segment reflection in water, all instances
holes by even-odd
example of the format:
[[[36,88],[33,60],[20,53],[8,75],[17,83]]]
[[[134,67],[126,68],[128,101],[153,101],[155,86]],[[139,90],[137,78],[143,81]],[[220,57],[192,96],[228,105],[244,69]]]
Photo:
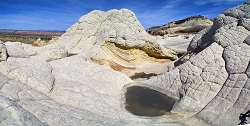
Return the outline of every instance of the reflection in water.
[[[151,88],[137,86],[133,86],[128,88],[126,94],[126,106],[125,106],[128,111],[136,115],[141,116],[148,116],[152,117],[157,116],[161,116],[168,112],[170,112],[176,100],[170,97],[155,90],[149,89]]]

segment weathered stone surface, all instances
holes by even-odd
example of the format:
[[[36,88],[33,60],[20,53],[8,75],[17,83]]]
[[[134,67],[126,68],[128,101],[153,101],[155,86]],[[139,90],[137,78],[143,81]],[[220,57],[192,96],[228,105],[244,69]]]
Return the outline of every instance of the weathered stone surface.
[[[27,58],[8,58],[7,62],[9,66],[9,71],[8,76],[13,79],[17,80],[28,85],[33,88],[44,93],[48,93],[52,89],[54,81],[54,78],[51,72],[52,72],[52,67],[46,62],[42,60],[33,59]]]
[[[0,63],[2,61],[6,61],[7,59],[7,52],[6,48],[4,44],[0,42]]]
[[[151,88],[157,90],[161,90],[159,91],[163,92],[169,96],[170,96],[176,99],[179,99],[180,95],[179,90],[182,85],[180,78],[179,69],[175,69],[170,73],[163,74],[155,77],[152,77],[151,79],[144,81],[144,84],[139,84],[147,87],[147,86]],[[165,81],[160,81],[163,80]]]
[[[246,20],[244,26],[241,19],[249,19],[249,4],[245,4],[238,7],[225,11],[225,13],[217,18],[210,30],[201,32],[199,36],[196,36],[190,45],[189,50],[190,57],[182,62],[178,63],[177,67],[168,72],[167,72],[160,76],[155,77],[141,83],[136,82],[132,84],[133,86],[163,84],[162,86],[158,86],[154,89],[167,95],[171,96],[174,94],[169,94],[171,91],[171,84],[168,79],[174,80],[174,75],[178,75],[180,79],[175,82],[178,89],[174,90],[175,96],[178,100],[173,107],[171,111],[173,113],[184,114],[184,117],[190,117],[194,116],[205,121],[209,125],[222,126],[238,124],[238,115],[241,113],[245,113],[249,108],[250,95],[249,88],[249,74],[250,50],[248,42],[249,37],[249,32],[247,27],[249,24]],[[177,74],[172,74],[178,71],[180,72]],[[205,46],[199,46],[203,44]]]
[[[232,8],[225,11],[224,14],[227,16],[229,16],[240,19],[243,18],[250,18],[249,11],[250,4],[246,3],[246,4],[241,5],[237,7]]]
[[[177,54],[174,50],[164,47],[156,41],[161,41],[157,37],[153,37],[147,33],[137,19],[134,13],[129,10],[125,9],[119,10],[111,10],[106,12],[100,11],[94,11],[80,18],[80,20],[69,29],[67,31],[54,45],[59,45],[67,50],[69,55],[73,55],[78,54],[83,52],[86,56],[90,58],[96,63],[109,66],[117,71],[123,72],[130,76],[134,74],[143,72],[148,73],[154,73],[158,66],[162,64],[167,63],[173,60],[177,59]],[[121,70],[116,68],[118,67],[123,69]],[[156,72],[157,74],[160,72]]]
[[[250,79],[250,64],[249,62],[248,68],[246,72],[246,73]]]
[[[232,23],[234,24],[230,24],[220,28],[217,30],[215,35],[214,36],[214,40],[219,44],[223,46],[224,48],[229,46],[236,45],[241,43],[245,40],[248,35],[250,35],[250,32],[243,27],[241,26],[237,26],[237,23]]]
[[[214,22],[214,26],[213,27],[217,29],[226,25],[233,24],[233,23],[237,23],[239,19],[235,18],[236,17],[226,16],[225,14],[220,14],[215,20]]]
[[[120,107],[120,94],[122,86],[132,81],[128,77],[121,73],[115,72],[108,68],[104,68],[98,65],[87,63],[85,57],[79,55],[56,61],[51,62],[51,63],[55,70],[53,72],[56,76],[54,88],[50,93],[39,92],[36,88],[31,88],[31,85],[21,83],[6,77],[0,73],[0,94],[17,102],[16,105],[21,106],[29,113],[33,113],[36,118],[44,122],[50,126],[74,126],[85,125],[98,126],[103,125],[115,126],[120,125],[129,126],[136,125],[143,126],[147,125],[158,126],[164,126],[164,123],[153,123],[160,120],[145,120],[127,113],[124,109]],[[32,125],[36,126],[36,122],[29,116],[29,120],[25,119],[26,122],[21,126],[27,126]],[[7,117],[9,118],[2,123],[8,125],[14,122],[12,117]],[[0,118],[8,116],[8,112],[0,115]],[[20,113],[17,117],[22,118],[27,118]],[[177,126],[180,124],[169,123],[169,125]],[[68,68],[68,64],[76,67],[72,67]],[[64,69],[66,69],[65,73],[60,72]],[[0,108],[2,102],[0,96]],[[79,67],[85,68],[83,70],[79,69]]]
[[[165,47],[165,48],[169,48],[173,50],[177,53],[179,57],[186,53],[187,51],[187,49],[191,41],[196,34],[182,34],[184,35],[180,34],[182,35],[170,36],[157,36],[158,40],[157,38],[157,43],[159,43]]]
[[[215,120],[214,124],[217,125],[226,125],[237,124],[238,122],[238,117],[234,115],[238,115],[245,112],[250,106],[249,107],[250,94],[249,87],[250,83],[249,79],[248,79],[245,84],[243,88],[241,90],[238,96],[236,97],[238,97],[234,104],[231,106],[230,107],[227,111],[220,115],[222,115],[225,117],[223,118],[220,116],[218,116],[217,120]],[[230,120],[229,119],[233,121],[229,122],[226,120]],[[238,91],[237,92],[238,94]]]
[[[180,92],[182,96],[184,96],[180,102],[176,104],[173,110],[174,111],[179,112],[183,111],[187,111],[196,113],[202,110],[208,103],[214,97],[215,97],[223,85],[226,80],[228,75],[225,69],[225,63],[222,57],[221,56],[223,52],[223,48],[218,45],[219,44],[214,43],[213,44],[204,50],[193,57],[188,61],[179,67],[180,72],[180,76],[182,83],[182,87],[180,88],[181,92]],[[182,100],[184,101],[188,101],[186,99],[193,105],[187,104],[187,102],[182,102]]]
[[[10,46],[6,49],[11,55],[0,62],[0,125],[8,125],[27,126],[31,125],[52,126],[77,126],[81,125],[102,126],[115,126],[119,125],[130,126],[146,126],[181,125],[185,124],[192,125],[206,125],[225,126],[238,124],[238,118],[239,114],[247,111],[250,107],[250,84],[249,71],[250,55],[248,41],[249,32],[247,28],[237,23],[242,19],[247,18],[250,11],[248,3],[229,10],[216,20],[214,26],[197,37],[191,45],[186,59],[167,70],[162,74],[143,81],[133,81],[124,74],[118,71],[125,68],[124,66],[132,66],[138,62],[143,58],[143,61],[159,61],[159,58],[174,58],[175,54],[170,50],[162,48],[162,46],[154,41],[157,39],[147,34],[138,22],[133,13],[127,10],[112,10],[107,12],[95,11],[83,17],[58,40],[58,42],[42,47],[31,47],[33,53],[24,54],[26,45],[16,46]],[[134,86],[140,87],[143,90],[149,89],[157,93],[161,93],[163,98],[167,101],[172,101],[168,111],[161,116],[154,118],[150,117],[144,118],[131,114],[126,108],[128,101],[127,95],[128,89]],[[110,64],[113,69],[104,65],[94,64],[96,59],[102,59]],[[146,95],[141,94],[135,97],[142,100],[154,99],[150,93]],[[154,106],[158,106],[161,101],[154,103],[144,103]],[[3,43],[1,49],[5,49]],[[154,111],[154,108],[149,110],[146,111]],[[17,52],[23,55],[16,55]],[[132,102],[131,106],[136,105]],[[5,108],[11,104],[12,106]]]
[[[111,10],[107,12],[99,11],[94,11],[80,18],[80,20],[69,29],[67,31],[62,37],[58,40],[59,44],[64,46],[68,49],[70,54],[78,53],[82,51],[88,55],[93,47],[98,47],[98,45],[102,45],[106,42],[113,42],[119,45],[124,46],[126,45],[127,48],[140,48],[149,53],[150,50],[147,50],[147,48],[154,48],[157,50],[151,50],[154,55],[174,57],[174,55],[170,53],[164,52],[159,44],[154,43],[155,38],[149,35],[144,29],[138,21],[133,12],[126,9],[122,9],[120,10]],[[151,46],[147,46],[148,43]],[[98,53],[100,52],[95,52]]]
[[[41,59],[47,61],[51,61],[67,57],[68,56],[68,52],[65,48],[64,46],[57,46],[53,45],[49,45],[44,47],[38,48],[36,49],[37,53],[37,55],[33,57],[36,59]]]
[[[55,61],[51,62],[50,63],[53,68],[53,73],[55,76],[55,80],[54,87],[51,93],[51,98],[60,103],[66,104],[78,108],[83,108],[86,110],[96,113],[100,113],[100,115],[104,115],[115,118],[119,118],[122,114],[118,114],[119,112],[123,112],[120,106],[120,92],[125,84],[132,82],[127,76],[118,72],[115,72],[108,68],[103,68],[101,65],[91,64],[85,61],[84,56],[75,55],[77,56],[74,56]],[[112,106],[112,108],[109,107]]]
[[[172,34],[189,34],[196,33],[212,25],[214,23],[211,20],[206,17],[202,16],[192,16],[184,19],[171,22],[162,26],[160,26],[152,27],[147,30],[150,34],[154,35],[158,35],[162,36]]]
[[[229,32],[227,32],[227,30],[229,30],[224,28],[230,27],[231,29],[231,26],[236,26],[238,22],[238,19],[230,16],[225,16],[224,14],[220,14],[214,21],[214,25],[205,29],[199,33],[199,34],[194,37],[189,46],[188,49],[189,52],[199,52],[204,49],[210,45],[215,41],[220,41],[226,42],[222,39],[231,39],[231,37],[237,37],[235,36],[230,36],[233,35]],[[220,43],[220,42],[218,43],[222,45],[225,46],[224,42],[223,44]],[[234,32],[236,34],[237,31],[231,31]],[[220,35],[223,34],[225,32],[226,34],[224,35]],[[223,27],[227,25],[229,26],[225,27]],[[245,31],[241,31],[243,32],[247,31],[246,29]],[[243,37],[244,39],[244,36]]]
[[[23,44],[19,42],[7,42],[5,43],[4,43],[6,47],[7,51],[9,57],[13,57],[26,58],[32,55],[34,55],[37,53],[32,49],[31,45],[25,44]]]
[[[211,30],[211,27],[209,27],[201,31],[195,36],[194,37],[190,43],[187,49],[187,51],[191,52],[189,51],[194,51],[203,49],[209,45],[211,43],[207,43],[203,41],[202,40],[202,39],[206,33],[210,30]]]
[[[250,19],[249,19],[244,18],[240,20],[239,25],[240,25],[247,29],[248,30],[250,30],[250,25],[249,25],[250,23]]]
[[[4,96],[0,95],[0,113],[1,111],[0,118],[0,125],[3,126],[48,126],[48,125],[43,123],[32,114],[24,109],[14,101],[11,100]]]
[[[235,104],[243,88],[246,83],[248,78],[247,77],[245,74],[231,74],[222,88],[217,95],[198,115],[199,116],[200,116],[206,120],[210,123],[214,125],[218,125],[219,124],[215,124],[219,122],[216,121],[219,120],[220,116],[227,116],[223,114],[226,113],[229,109],[231,107]],[[227,123],[225,122],[221,122],[219,125],[223,125]],[[237,120],[235,120],[234,123],[237,124]],[[237,118],[237,115],[236,117],[233,118]]]
[[[51,126],[70,126],[88,125],[95,126],[106,125],[113,126],[122,125],[127,126],[135,125],[142,126],[146,125],[159,126],[166,125],[161,123],[162,119],[151,119],[147,120],[133,115],[125,110],[122,103],[123,96],[121,96],[123,88],[126,84],[133,82],[129,77],[122,73],[112,70],[115,69],[123,69],[122,65],[131,67],[138,62],[152,63],[161,62],[161,57],[164,60],[172,60],[177,57],[174,51],[167,49],[156,43],[157,39],[149,35],[143,28],[137,20],[134,14],[130,10],[123,9],[121,10],[113,10],[106,12],[98,11],[94,11],[87,15],[82,17],[74,26],[55,43],[42,47],[30,47],[26,44],[14,43],[6,43],[8,47],[7,52],[11,55],[0,64],[0,95],[11,99],[38,118],[41,121]],[[97,59],[112,60],[111,68],[104,65],[93,64]],[[172,125],[180,125],[178,123]]]
[[[250,44],[250,36],[249,36],[245,39],[244,43],[248,44],[249,46]]]
[[[250,46],[244,43],[237,45],[233,45],[229,47],[225,48],[223,55],[224,58],[226,62],[226,67],[228,72],[231,73],[244,73],[246,70],[248,66],[250,59]]]

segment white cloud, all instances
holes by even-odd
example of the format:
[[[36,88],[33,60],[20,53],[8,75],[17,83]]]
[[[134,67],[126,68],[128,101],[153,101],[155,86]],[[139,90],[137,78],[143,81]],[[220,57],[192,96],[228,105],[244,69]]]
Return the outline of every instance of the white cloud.
[[[158,8],[159,9],[143,11],[137,15],[141,22],[142,20],[143,24],[146,28],[158,25],[162,25],[174,20],[184,18],[182,17],[184,16],[179,14],[186,10],[179,10],[175,8],[178,8],[183,2],[183,0],[168,0],[163,4]]]
[[[194,0],[194,4],[199,5],[211,4],[215,4],[226,3],[224,2],[229,3],[243,2],[246,0]]]
[[[177,7],[179,4],[183,2],[183,0],[174,0],[170,1],[168,0],[164,5],[164,7],[163,5],[161,9],[169,9]]]

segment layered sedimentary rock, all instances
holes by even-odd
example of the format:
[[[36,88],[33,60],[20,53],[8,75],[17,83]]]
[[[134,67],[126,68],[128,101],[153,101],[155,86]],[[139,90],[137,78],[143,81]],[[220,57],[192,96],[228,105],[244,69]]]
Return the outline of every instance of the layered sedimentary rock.
[[[250,3],[249,2],[237,7],[227,10],[216,19],[213,26],[201,32],[193,40],[188,49],[188,54],[168,67],[161,67],[166,69],[164,73],[142,81],[133,81],[125,74],[124,69],[132,69],[131,64],[146,62],[165,62],[175,57],[171,49],[166,49],[157,43],[157,38],[148,35],[139,24],[131,11],[125,10],[114,10],[106,12],[96,11],[84,16],[55,43],[42,47],[34,47],[19,43],[0,43],[0,125],[7,126],[11,125],[18,126],[77,126],[81,125],[100,126],[115,126],[119,125],[130,126],[158,126],[171,125],[175,126],[190,125],[206,125],[225,126],[238,124],[238,115],[249,110],[250,94],[249,90],[250,84],[250,54],[248,23]]]
[[[171,49],[164,47],[157,43],[159,39],[155,37],[149,35],[144,29],[138,21],[133,12],[125,9],[121,10],[111,10],[107,12],[99,11],[94,11],[84,16],[65,33],[57,42],[60,45],[65,47],[69,55],[73,55],[78,54],[81,52],[85,53],[87,57],[89,57],[96,63],[102,64],[110,66],[116,70],[120,70],[125,73],[129,75],[133,75],[135,73],[145,72],[148,73],[160,73],[153,69],[166,62],[166,64],[172,60],[177,59],[177,53]],[[148,71],[144,70],[148,67]]]
[[[165,47],[173,49],[175,51],[181,56],[187,52],[187,49],[190,43],[190,42],[193,38],[195,36],[201,31],[210,27],[213,23],[212,21],[207,18],[203,16],[193,16],[180,20],[174,21],[162,26],[158,26],[147,29],[147,31],[149,34],[163,38],[158,42]]]
[[[151,36],[145,31],[131,11],[123,9],[121,10],[112,10],[108,12],[94,11],[84,16],[61,37],[57,42],[41,47],[36,47],[18,42],[10,42],[0,43],[0,112],[0,125],[7,126],[11,124],[15,126],[27,126],[31,125],[38,126],[53,126],[106,125],[112,126],[123,125],[147,125],[148,123],[157,126],[165,125],[160,123],[153,124],[154,119],[148,120],[138,117],[126,111],[122,102],[122,90],[125,85],[133,82],[125,73],[130,74],[127,70],[134,70],[137,66],[142,65],[141,70],[145,70],[142,64],[151,64],[160,66],[160,64],[173,60],[177,58],[175,52],[170,49],[165,48],[156,42],[157,38]]]
[[[214,23],[206,17],[202,16],[193,16],[180,20],[174,21],[162,26],[158,26],[150,28],[147,30],[150,34],[154,35],[158,35],[162,36],[170,34],[185,34],[196,33],[212,25]]]

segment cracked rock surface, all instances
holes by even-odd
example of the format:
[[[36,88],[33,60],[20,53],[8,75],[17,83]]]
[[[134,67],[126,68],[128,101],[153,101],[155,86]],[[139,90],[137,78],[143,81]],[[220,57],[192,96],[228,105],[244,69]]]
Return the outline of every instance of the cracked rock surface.
[[[204,30],[197,36],[193,40],[188,49],[188,54],[181,59],[177,60],[168,70],[162,69],[164,72],[147,80],[139,81],[133,81],[125,73],[120,70],[129,69],[134,69],[141,61],[149,63],[163,61],[158,59],[175,59],[175,53],[170,49],[164,48],[157,43],[158,39],[147,34],[134,15],[131,11],[125,9],[119,10],[113,10],[106,12],[98,11],[94,11],[84,16],[75,24],[55,43],[42,47],[34,47],[19,43],[0,43],[0,125],[7,126],[99,126],[162,126],[166,125],[181,126],[185,125],[194,126],[204,125],[225,126],[238,124],[238,116],[250,109],[250,65],[249,24],[250,2],[246,3],[234,8],[227,10],[216,19],[213,26]],[[134,93],[138,96],[131,96],[137,99],[143,99],[141,103],[137,101],[127,103],[128,99],[127,97],[128,89],[133,89],[134,86],[141,90],[146,89],[152,92],[160,92],[163,100],[176,102],[171,106],[170,111],[159,111],[163,115],[156,117],[137,116],[128,111],[126,107],[140,106],[141,104],[147,106],[147,112],[158,112],[157,106],[162,102],[151,103],[146,100],[150,99],[155,99],[148,95],[140,94],[140,92]]]
[[[6,61],[7,57],[7,52],[6,47],[0,40],[0,61]]]
[[[238,115],[247,111],[250,109],[249,71],[250,55],[249,37],[250,33],[248,28],[249,22],[246,21],[249,19],[250,6],[248,2],[240,6],[224,11],[226,12],[215,19],[214,25],[210,28],[203,31],[199,35],[194,38],[190,45],[189,50],[190,57],[172,70],[160,76],[155,77],[141,83],[135,83],[132,85],[153,85],[152,88],[159,91],[164,92],[168,95],[173,97],[177,97],[178,100],[171,111],[173,113],[182,113],[189,117],[197,117],[205,122],[209,125],[221,126],[232,125],[236,125],[238,121]],[[208,37],[211,39],[203,39]],[[244,20],[242,24],[242,19]],[[177,77],[180,78],[173,79]]]

